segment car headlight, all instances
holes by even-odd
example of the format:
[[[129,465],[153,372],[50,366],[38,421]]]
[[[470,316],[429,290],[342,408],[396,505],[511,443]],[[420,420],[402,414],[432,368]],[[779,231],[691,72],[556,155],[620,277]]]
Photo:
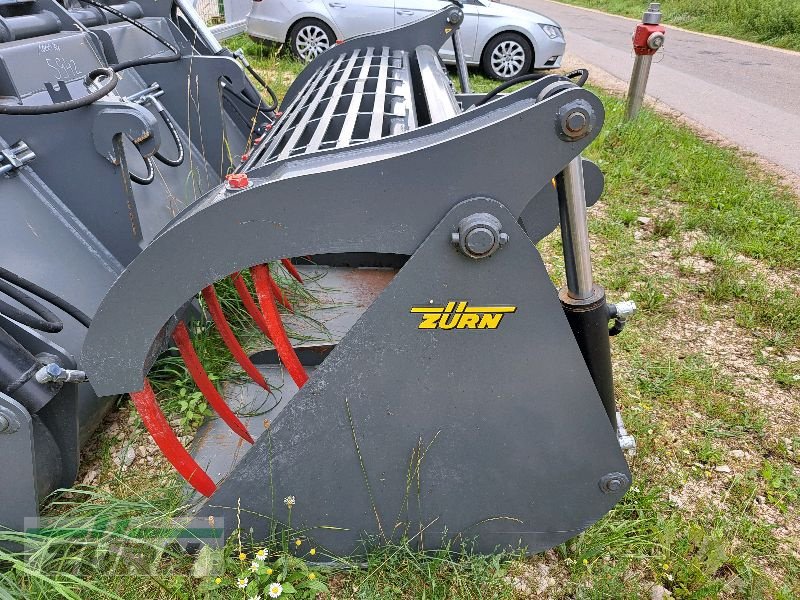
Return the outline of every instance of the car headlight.
[[[554,39],[563,37],[561,28],[553,25],[547,24],[540,24],[540,26],[545,33],[549,38]]]

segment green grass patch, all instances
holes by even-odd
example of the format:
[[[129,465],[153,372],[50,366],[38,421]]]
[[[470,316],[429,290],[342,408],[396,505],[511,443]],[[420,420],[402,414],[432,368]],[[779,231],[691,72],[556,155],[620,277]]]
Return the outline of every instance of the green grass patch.
[[[800,51],[800,3],[793,0],[672,0],[661,4],[665,23],[693,30],[727,36],[793,50]],[[558,0],[564,3],[587,7],[640,19],[648,4],[637,0]]]

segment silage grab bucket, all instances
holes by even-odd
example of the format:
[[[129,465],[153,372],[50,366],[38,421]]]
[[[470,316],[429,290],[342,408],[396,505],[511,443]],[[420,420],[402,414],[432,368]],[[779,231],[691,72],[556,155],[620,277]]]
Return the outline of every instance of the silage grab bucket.
[[[50,248],[17,232],[9,268],[84,311],[85,324],[66,311],[63,331],[47,335],[2,313],[0,325],[39,370],[51,368],[51,380],[28,379],[22,387],[46,397],[40,402],[0,395],[22,423],[13,435],[21,448],[30,447],[37,427],[54,439],[30,465],[33,506],[53,484],[40,481],[66,453],[53,399],[69,396],[76,411],[97,416],[108,399],[128,392],[148,430],[173,466],[203,498],[195,513],[221,523],[228,535],[239,525],[259,539],[285,520],[284,496],[297,497],[291,523],[332,554],[352,555],[368,540],[415,539],[432,548],[449,538],[474,539],[482,552],[522,546],[532,553],[558,544],[587,528],[620,500],[632,481],[621,446],[632,447],[614,405],[608,322],[617,318],[616,333],[633,307],[606,304],[604,290],[591,279],[585,210],[601,196],[603,174],[580,154],[599,133],[605,112],[598,98],[566,77],[552,75],[487,101],[480,94],[456,93],[437,53],[464,18],[456,5],[402,28],[347,40],[312,61],[293,83],[279,108],[264,105],[233,56],[218,48],[189,8],[166,14],[157,3],[141,3],[141,13],[100,26],[113,31],[138,22],[169,36],[181,59],[134,66],[120,84],[131,88],[71,112],[72,125],[62,116],[0,116],[0,136],[13,139],[38,119],[55,131],[83,125],[79,158],[86,171],[106,177],[106,199],[87,195],[87,181],[66,180],[32,134],[26,140],[38,159],[17,169],[16,185],[32,188],[45,181],[79,226],[80,240],[53,221]],[[191,448],[184,448],[161,410],[147,376],[158,355],[174,345],[217,416],[203,426]],[[270,265],[310,287],[322,282],[341,307],[330,340],[300,342],[289,335],[283,320],[293,310]],[[188,325],[200,296],[231,355],[253,384],[216,387],[196,354]],[[230,279],[245,309],[274,350],[248,355],[224,314],[214,285]],[[561,224],[568,285],[555,289],[535,244]],[[122,60],[148,38],[98,32],[108,65]],[[242,415],[242,404],[267,396],[280,399],[258,419]],[[40,266],[47,261],[60,261],[66,275],[54,283]],[[42,358],[48,340],[66,340],[61,356]],[[163,181],[146,183],[154,156]],[[180,149],[187,159],[173,166],[157,157],[174,156]],[[76,468],[62,469],[56,479],[69,482]],[[82,443],[73,431],[71,453]],[[18,511],[0,518],[14,524]]]

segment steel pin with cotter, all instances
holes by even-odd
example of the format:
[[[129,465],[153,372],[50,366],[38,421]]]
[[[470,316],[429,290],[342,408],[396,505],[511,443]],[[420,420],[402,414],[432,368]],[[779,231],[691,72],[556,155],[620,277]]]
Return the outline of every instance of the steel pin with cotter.
[[[609,320],[620,312],[615,306],[607,304],[604,289],[593,281],[583,170],[583,158],[579,155],[568,164],[563,171],[556,176],[555,182],[558,199],[565,269],[567,284],[558,292],[561,303],[601,399],[612,427],[617,433],[622,422],[615,405],[610,345]],[[635,310],[635,305],[631,302],[625,304],[624,310],[626,318]],[[623,428],[626,446],[631,447],[630,437]]]

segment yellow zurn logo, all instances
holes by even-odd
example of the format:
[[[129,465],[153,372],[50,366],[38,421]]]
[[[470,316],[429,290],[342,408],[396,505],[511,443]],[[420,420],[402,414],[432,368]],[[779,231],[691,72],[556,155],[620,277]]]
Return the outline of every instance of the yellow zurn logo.
[[[415,306],[410,309],[411,313],[421,314],[422,319],[418,327],[420,329],[497,329],[504,315],[509,313],[513,313],[517,310],[517,306],[469,306],[468,301],[450,301],[444,306]]]

